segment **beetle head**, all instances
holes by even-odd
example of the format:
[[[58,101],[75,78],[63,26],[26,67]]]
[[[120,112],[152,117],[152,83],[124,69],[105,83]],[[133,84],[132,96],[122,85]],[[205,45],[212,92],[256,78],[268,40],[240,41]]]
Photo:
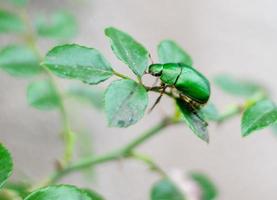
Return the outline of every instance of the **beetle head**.
[[[163,65],[161,64],[151,64],[149,67],[148,71],[149,73],[150,74],[154,76],[161,76],[163,69]]]

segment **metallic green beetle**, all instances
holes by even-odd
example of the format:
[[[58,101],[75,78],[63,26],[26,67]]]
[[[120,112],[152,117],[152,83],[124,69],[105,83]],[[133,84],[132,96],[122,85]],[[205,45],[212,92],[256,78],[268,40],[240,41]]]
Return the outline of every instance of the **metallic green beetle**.
[[[186,102],[194,108],[198,108],[203,105],[209,100],[210,94],[210,85],[208,80],[199,72],[193,68],[187,65],[180,63],[169,63],[165,64],[154,64],[150,65],[148,70],[150,74],[154,76],[159,77],[165,87],[171,87],[176,88],[179,92],[179,96]]]

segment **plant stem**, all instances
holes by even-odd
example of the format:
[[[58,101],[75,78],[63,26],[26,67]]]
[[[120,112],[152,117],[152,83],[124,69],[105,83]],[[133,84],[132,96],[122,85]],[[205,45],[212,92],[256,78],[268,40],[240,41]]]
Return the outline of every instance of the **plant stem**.
[[[165,118],[158,124],[151,128],[147,131],[138,137],[133,140],[129,143],[121,148],[120,148],[109,153],[107,153],[101,156],[98,156],[88,157],[72,164],[59,171],[57,171],[52,175],[50,176],[48,182],[47,180],[47,184],[55,183],[56,182],[60,179],[66,175],[76,171],[82,170],[82,169],[100,164],[124,158],[132,158],[144,161],[148,166],[151,166],[151,168],[164,176],[165,174],[149,157],[143,156],[140,154],[135,154],[134,155],[133,150],[145,142],[158,133],[162,130],[170,125],[177,123],[177,122],[172,120],[168,118]]]
[[[63,121],[63,130],[62,135],[65,145],[64,153],[63,158],[63,163],[64,165],[71,161],[73,153],[74,145],[74,138],[75,138],[73,133],[71,130],[70,125],[66,111],[64,103],[64,99],[62,94],[59,89],[57,84],[51,72],[45,66],[41,65],[42,68],[47,76],[48,76],[49,80],[55,89],[59,99],[60,105],[59,109],[62,121]],[[31,22],[30,21],[29,17],[25,8],[24,8],[20,10],[21,12],[21,17],[25,24],[27,28],[27,31],[24,38],[26,42],[33,50],[37,55],[40,61],[42,61],[43,57],[38,46],[37,41],[37,37],[34,30]]]

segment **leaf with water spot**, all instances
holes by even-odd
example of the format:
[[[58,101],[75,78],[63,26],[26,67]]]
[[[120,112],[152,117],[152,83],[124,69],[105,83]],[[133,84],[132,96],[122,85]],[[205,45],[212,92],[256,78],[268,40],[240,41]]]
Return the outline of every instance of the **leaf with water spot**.
[[[201,139],[208,143],[209,141],[209,137],[207,127],[208,125],[206,121],[203,120],[204,116],[202,116],[201,112],[194,110],[187,105],[183,100],[177,99],[176,102],[184,118],[183,118],[185,122],[188,126],[193,132],[196,135]]]
[[[258,102],[251,106],[245,110],[242,117],[241,124],[242,136],[246,136],[253,132],[254,131],[262,129],[277,123],[277,108],[274,102],[271,101],[266,99]]]
[[[110,126],[115,127],[127,127],[135,123],[143,117],[146,108],[148,104],[148,96],[146,91],[144,87],[136,82],[132,80],[128,80],[124,79],[125,80],[121,80],[113,81],[107,89],[105,95],[105,109],[108,120]]]
[[[106,36],[110,38],[111,42],[111,46],[113,51],[118,58],[126,64],[127,64],[132,71],[138,76],[142,76],[148,66],[149,54],[148,52],[144,47],[128,34],[117,29],[112,27],[110,27],[105,29],[105,32]]]
[[[97,84],[106,80],[113,75],[113,71],[109,63],[97,49],[91,48],[86,47],[75,44],[67,44],[65,45],[57,46],[48,52],[42,64],[44,65],[51,71],[58,76],[62,78],[75,79],[80,80],[86,83],[91,84]]]
[[[159,59],[161,63],[183,63],[187,65],[192,66],[192,60],[189,54],[184,51],[177,43],[171,40],[162,40],[158,46],[158,53]]]

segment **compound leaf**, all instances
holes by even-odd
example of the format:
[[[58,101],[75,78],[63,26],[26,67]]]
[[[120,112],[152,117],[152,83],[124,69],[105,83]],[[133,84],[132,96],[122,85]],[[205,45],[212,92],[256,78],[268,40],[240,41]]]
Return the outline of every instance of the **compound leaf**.
[[[25,29],[24,23],[22,21],[20,17],[15,14],[8,11],[0,10],[0,33],[7,33],[11,32],[20,33],[24,31]]]
[[[97,84],[109,78],[113,75],[113,71],[110,65],[106,59],[102,56],[98,50],[91,48],[89,48],[75,44],[65,44],[67,45],[58,46],[49,51],[46,56],[43,63],[47,68],[59,77],[73,79],[77,79],[89,84]]]
[[[43,110],[48,110],[59,107],[60,105],[60,98],[58,93],[51,81],[47,80],[39,80],[41,81],[37,81],[30,84],[27,89],[27,99],[29,104],[38,109]]]
[[[251,106],[246,109],[243,114],[241,124],[242,136],[246,136],[248,135],[254,131],[262,129],[274,124],[277,122],[277,108],[275,104],[271,101],[266,99],[258,102]]]
[[[183,194],[181,192],[171,181],[167,179],[163,179],[154,184],[151,191],[151,200],[185,200],[185,198]]]
[[[44,188],[39,189],[27,196],[24,200],[93,200],[87,193],[87,192],[74,186],[68,185],[54,185],[56,186],[51,186]]]
[[[38,34],[43,37],[58,39],[69,39],[73,37],[77,34],[77,24],[76,20],[74,16],[68,12],[64,11],[58,11],[49,16],[42,15],[37,18],[36,23],[36,29]]]
[[[158,46],[158,53],[159,59],[161,63],[183,63],[187,65],[192,66],[192,60],[190,56],[175,42],[171,40],[162,40]]]
[[[122,80],[118,80],[111,83],[107,90],[105,94],[105,108],[108,119],[109,125],[115,127],[126,127],[131,125],[135,123],[143,117],[146,108],[148,103],[148,96],[146,91],[144,87],[136,82],[131,80],[124,79]]]
[[[105,29],[105,32],[106,36],[110,38],[112,50],[118,58],[119,59],[129,66],[130,69],[138,76],[142,76],[148,66],[149,54],[147,50],[144,47],[128,34],[117,29],[112,27],[110,27]]]
[[[39,59],[37,55],[33,50],[26,46],[20,45],[9,45],[1,50],[0,53],[0,68],[1,68],[11,75],[15,76],[28,77],[37,74],[41,72],[41,68],[39,65]]]
[[[176,102],[180,110],[183,115],[184,119],[185,122],[188,126],[193,132],[195,134],[201,139],[205,141],[205,142],[209,142],[209,137],[207,127],[208,125],[206,121],[203,120],[204,116],[202,117],[200,112],[195,111],[193,110],[181,100],[177,98]]]

